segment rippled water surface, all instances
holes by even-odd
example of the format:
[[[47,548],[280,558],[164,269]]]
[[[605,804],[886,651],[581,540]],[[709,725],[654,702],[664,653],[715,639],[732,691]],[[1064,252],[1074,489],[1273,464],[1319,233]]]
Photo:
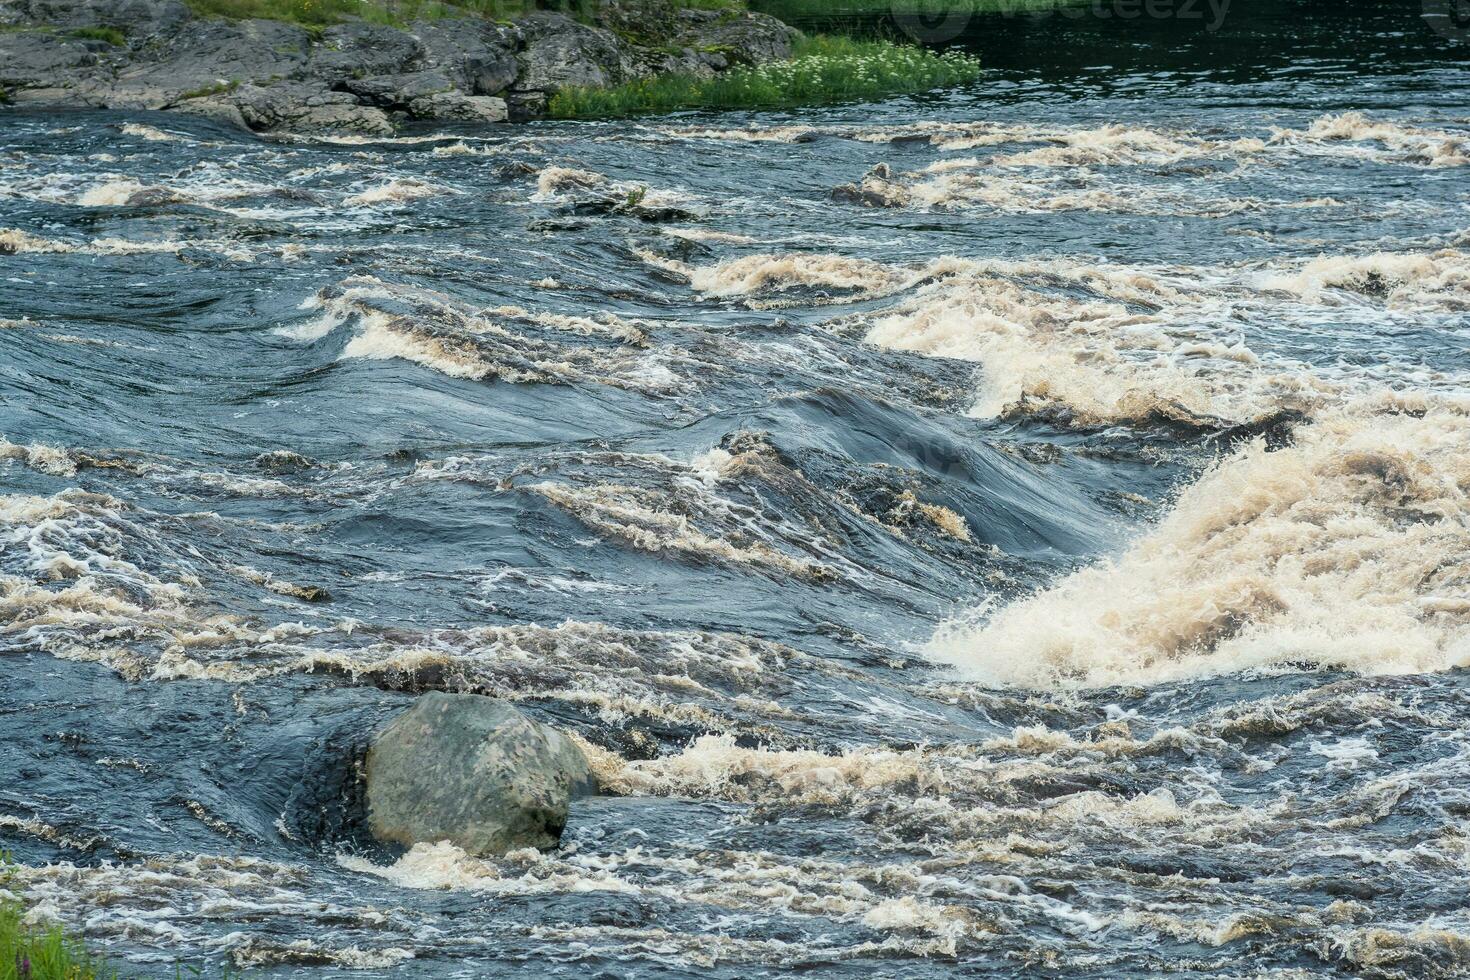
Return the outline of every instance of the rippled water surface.
[[[1455,976],[1470,970],[1470,684],[1470,241],[1470,80],[1463,46],[1425,26],[1417,5],[1297,3],[1234,13],[1218,33],[1187,22],[995,21],[965,38],[996,67],[972,90],[838,109],[422,132],[391,140],[264,140],[177,116],[0,114],[0,738],[0,840],[22,863],[11,886],[141,977],[224,959],[256,976],[876,977]],[[390,853],[364,836],[352,759],[365,734],[429,688],[494,694],[581,735],[610,794],[577,804],[561,850],[476,861],[446,844]]]

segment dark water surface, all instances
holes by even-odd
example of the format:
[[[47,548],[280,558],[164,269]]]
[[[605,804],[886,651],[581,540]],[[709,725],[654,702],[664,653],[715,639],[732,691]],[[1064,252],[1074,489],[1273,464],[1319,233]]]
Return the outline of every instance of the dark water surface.
[[[173,116],[0,114],[0,739],[0,841],[22,864],[9,887],[141,976],[172,975],[174,962],[229,961],[256,976],[876,977],[1459,976],[1470,970],[1470,431],[1470,78],[1463,45],[1425,26],[1418,4],[1238,3],[1226,22],[993,19],[964,34],[994,69],[970,90],[835,109],[419,133],[395,140],[268,140]],[[612,794],[578,804],[561,850],[479,862],[443,844],[392,854],[364,838],[352,764],[364,735],[428,688],[497,694],[584,737]]]

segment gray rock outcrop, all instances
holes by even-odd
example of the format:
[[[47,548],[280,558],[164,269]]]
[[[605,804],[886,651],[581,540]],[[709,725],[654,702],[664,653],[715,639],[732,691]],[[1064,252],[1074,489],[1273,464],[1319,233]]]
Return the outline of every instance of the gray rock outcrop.
[[[532,14],[520,22],[525,47],[519,56],[519,70],[515,88],[519,91],[552,91],[569,86],[611,86],[639,77],[639,71],[627,47],[611,31],[582,24],[561,13],[543,11]]]
[[[297,76],[306,65],[312,47],[310,36],[301,28],[277,21],[253,20],[234,22],[202,21],[146,49],[143,56],[120,68],[115,75],[105,75],[78,83],[77,90],[110,108],[165,109],[176,105],[193,94],[239,84],[267,85]]]
[[[370,832],[381,841],[408,845],[448,840],[475,856],[497,855],[521,847],[549,848],[557,843],[565,826],[571,799],[594,789],[588,762],[579,748],[556,730],[532,721],[508,703],[483,696],[429,692],[387,726],[374,740],[366,761],[366,791]]]
[[[46,34],[33,36],[16,32],[0,32],[0,85],[8,89],[59,88],[57,81],[69,75],[81,74],[98,64],[98,56],[93,47],[83,40]]]
[[[439,120],[485,124],[539,115],[555,92],[569,86],[610,86],[664,72],[683,72],[708,77],[731,66],[788,56],[797,32],[772,18],[757,14],[683,9],[670,0],[602,0],[597,25],[542,10],[508,26],[470,15],[413,23],[402,29],[357,20],[314,33],[293,24],[267,20],[198,19],[180,0],[0,0],[0,100],[27,107],[167,110],[200,114],[255,130],[348,131],[385,136],[406,120]]]

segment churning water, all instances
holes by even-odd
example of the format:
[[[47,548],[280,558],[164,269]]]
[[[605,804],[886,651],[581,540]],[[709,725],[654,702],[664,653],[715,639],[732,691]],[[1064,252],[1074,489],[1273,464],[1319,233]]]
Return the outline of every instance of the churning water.
[[[1470,971],[1470,404],[1470,75],[1452,38],[1425,27],[1417,5],[1296,3],[1242,11],[1213,34],[1194,21],[1009,20],[971,26],[993,73],[968,91],[838,109],[423,133],[392,140],[263,140],[175,116],[0,116],[0,740],[0,839],[22,863],[10,887],[143,977],[224,958],[258,976],[872,977],[1453,976]],[[578,804],[561,850],[475,861],[447,844],[389,853],[363,835],[350,746],[425,689],[488,692],[579,734],[612,794]]]

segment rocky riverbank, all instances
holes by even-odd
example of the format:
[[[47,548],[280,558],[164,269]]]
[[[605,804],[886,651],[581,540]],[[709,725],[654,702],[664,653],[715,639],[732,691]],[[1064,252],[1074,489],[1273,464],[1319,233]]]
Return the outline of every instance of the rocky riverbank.
[[[317,30],[277,20],[202,18],[178,0],[0,0],[0,88],[5,102],[17,107],[164,110],[202,115],[258,131],[390,133],[411,120],[492,123],[540,116],[552,94],[568,86],[609,86],[671,73],[708,77],[737,66],[787,58],[799,32],[772,17],[747,11],[687,9],[662,0],[600,4],[587,23],[556,11],[538,11],[507,24],[469,13],[393,26],[354,20]]]

